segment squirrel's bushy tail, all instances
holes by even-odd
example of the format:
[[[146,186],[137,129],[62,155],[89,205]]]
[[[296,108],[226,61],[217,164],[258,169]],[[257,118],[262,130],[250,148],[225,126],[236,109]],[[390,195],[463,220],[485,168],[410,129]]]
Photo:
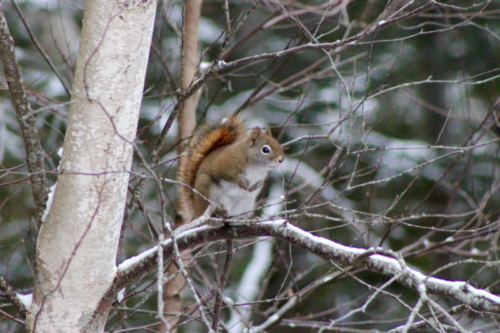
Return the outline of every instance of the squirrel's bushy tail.
[[[232,144],[244,138],[245,132],[245,127],[241,118],[235,116],[231,116],[223,123],[217,123],[204,126],[195,133],[189,144],[179,159],[178,164],[178,173],[177,180],[184,185],[178,185],[178,192],[180,207],[183,214],[192,212],[195,193],[190,189],[194,188],[197,170],[205,157],[214,150],[220,147]]]

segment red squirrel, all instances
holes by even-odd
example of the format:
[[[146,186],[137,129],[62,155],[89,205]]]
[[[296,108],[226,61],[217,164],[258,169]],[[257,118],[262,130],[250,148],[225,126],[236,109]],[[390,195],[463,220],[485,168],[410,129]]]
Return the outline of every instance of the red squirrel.
[[[251,218],[256,199],[269,172],[283,162],[284,158],[283,150],[279,143],[273,138],[269,130],[263,131],[257,127],[252,129],[249,134],[245,137],[245,126],[241,118],[231,115],[225,122],[205,126],[195,133],[189,145],[179,159],[178,181],[183,184],[178,186],[179,200],[182,214],[190,216],[184,216],[185,220],[192,220],[202,215],[206,211],[213,216],[226,217],[237,219],[247,219]],[[212,210],[206,210],[210,206]]]

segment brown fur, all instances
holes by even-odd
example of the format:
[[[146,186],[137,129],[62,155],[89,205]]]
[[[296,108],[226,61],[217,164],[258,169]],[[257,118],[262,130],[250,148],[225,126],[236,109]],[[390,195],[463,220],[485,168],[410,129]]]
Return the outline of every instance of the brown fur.
[[[218,123],[216,124],[206,125],[196,132],[189,145],[181,156],[179,160],[178,172],[177,177],[178,181],[184,184],[178,186],[179,201],[182,213],[192,212],[194,208],[193,203],[195,199],[195,193],[190,189],[194,188],[196,178],[196,174],[204,158],[213,151],[220,147],[230,145],[243,139],[245,135],[245,127],[241,118],[230,116],[224,124]]]

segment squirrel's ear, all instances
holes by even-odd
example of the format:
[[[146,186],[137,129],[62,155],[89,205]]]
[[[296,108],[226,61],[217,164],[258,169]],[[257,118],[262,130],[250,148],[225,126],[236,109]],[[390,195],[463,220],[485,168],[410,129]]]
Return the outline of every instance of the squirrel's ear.
[[[265,132],[263,132],[267,135],[272,136],[272,134],[270,128],[266,128]]]
[[[249,136],[249,139],[250,147],[253,147],[257,145],[257,140],[261,137],[262,133],[261,129],[257,127],[253,128]]]

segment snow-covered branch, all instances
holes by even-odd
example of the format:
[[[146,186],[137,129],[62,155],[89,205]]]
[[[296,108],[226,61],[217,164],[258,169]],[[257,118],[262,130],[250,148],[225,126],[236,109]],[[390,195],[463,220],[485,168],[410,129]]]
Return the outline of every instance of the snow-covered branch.
[[[24,295],[21,295],[17,294],[7,281],[1,276],[0,277],[0,291],[9,299],[12,304],[17,310],[23,319],[24,317],[25,319],[29,305],[28,303],[23,300],[25,300]]]
[[[383,274],[390,277],[397,276],[396,281],[414,290],[418,290],[419,286],[424,285],[428,293],[446,296],[477,310],[500,313],[500,297],[482,289],[478,289],[463,281],[449,281],[428,276],[418,271],[401,264],[401,259],[397,255],[382,249],[364,249],[345,246],[325,238],[316,236],[295,226],[284,220],[278,220],[235,226],[213,227],[203,226],[183,232],[175,238],[180,251],[199,245],[221,240],[231,237],[235,239],[242,239],[261,236],[269,236],[282,239],[322,258],[344,266],[351,266]],[[118,267],[118,275],[112,290],[119,290],[128,283],[144,276],[157,264],[156,248],[153,248],[136,257],[127,260]],[[174,253],[172,239],[168,239],[163,243],[165,263],[172,259]]]

